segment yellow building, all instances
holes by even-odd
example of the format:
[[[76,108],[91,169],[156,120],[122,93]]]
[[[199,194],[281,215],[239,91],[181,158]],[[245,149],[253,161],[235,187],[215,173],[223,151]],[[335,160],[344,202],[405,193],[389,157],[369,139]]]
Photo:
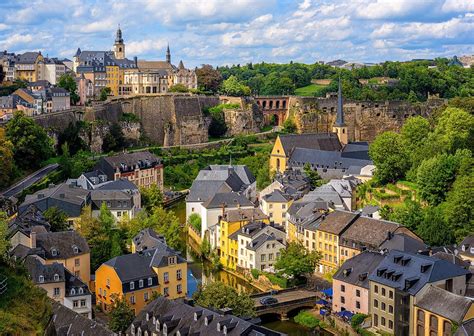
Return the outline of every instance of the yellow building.
[[[115,65],[106,65],[106,75],[107,85],[111,90],[111,94],[115,96],[119,96],[119,88],[120,86],[123,82],[123,70],[121,70],[119,66],[114,64]]]
[[[293,201],[290,195],[284,193],[278,189],[275,189],[274,191],[262,197],[260,202],[260,206],[264,214],[268,215],[271,221],[281,225],[286,226],[287,222],[287,212]]]
[[[139,253],[134,253],[116,257],[102,264],[96,271],[95,292],[97,302],[105,311],[109,311],[112,306],[115,297],[124,297],[133,310],[137,315],[151,299],[154,293],[173,299],[185,297],[187,292],[187,262],[174,251],[165,245],[161,245],[155,249],[149,250]]]
[[[432,285],[422,289],[423,293],[418,297],[413,311],[414,315],[413,319],[416,323],[415,336],[448,335],[453,335],[457,328],[462,328],[463,323],[469,322],[472,325],[474,317],[474,306],[472,300],[463,296],[454,294],[448,291]]]
[[[291,155],[295,148],[313,149],[317,150],[332,151],[341,151],[342,146],[336,133],[307,133],[303,134],[295,134],[279,135],[276,140],[270,156],[270,172],[284,172],[289,166],[288,159],[289,161]]]
[[[40,52],[27,52],[18,55],[15,63],[16,73],[16,78],[32,82],[43,79],[44,75],[42,72],[43,70],[44,58]]]
[[[247,224],[252,221],[261,221],[268,224],[270,223],[268,216],[264,214],[261,210],[257,208],[251,209],[241,209],[227,210],[221,218],[219,222],[220,228],[220,261],[224,267],[235,270],[238,262],[238,241],[229,237],[234,233]]]

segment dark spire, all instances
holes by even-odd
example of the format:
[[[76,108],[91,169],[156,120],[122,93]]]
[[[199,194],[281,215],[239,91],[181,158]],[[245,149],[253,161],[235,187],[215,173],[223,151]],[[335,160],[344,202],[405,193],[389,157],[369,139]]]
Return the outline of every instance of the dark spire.
[[[171,54],[170,52],[169,43],[168,43],[166,55],[166,61],[167,63],[171,63]]]
[[[185,69],[184,66],[182,59],[179,63],[179,64],[178,68],[182,70],[183,69]]]
[[[116,44],[119,43],[123,44],[122,32],[120,28],[120,24],[119,23],[118,28],[116,32],[116,37],[115,42]]]
[[[338,96],[337,111],[337,115],[336,119],[335,126],[340,127],[345,126],[344,120],[343,103],[341,81],[339,77],[338,84]]]
[[[76,57],[80,56],[81,52],[81,50],[82,49],[78,48],[75,55]]]

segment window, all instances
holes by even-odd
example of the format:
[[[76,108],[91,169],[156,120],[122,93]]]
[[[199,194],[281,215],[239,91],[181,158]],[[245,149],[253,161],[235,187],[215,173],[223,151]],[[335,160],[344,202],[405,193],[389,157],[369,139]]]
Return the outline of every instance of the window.
[[[83,298],[80,302],[80,306],[82,307],[86,307],[86,300],[84,299]]]
[[[273,255],[274,257],[273,253],[269,253],[268,257],[269,256],[268,260],[269,258],[269,261],[273,260]]]
[[[39,282],[42,283],[44,282],[44,277],[45,276],[41,275],[39,277]]]
[[[385,317],[382,316],[381,319],[381,325],[384,326],[386,325],[386,322]]]
[[[163,295],[166,297],[167,296],[169,296],[169,288],[168,287],[164,287],[163,291]]]
[[[54,247],[51,251],[52,256],[57,256],[58,254],[57,250],[56,250]]]
[[[361,306],[359,301],[356,301],[356,308],[359,309],[360,309]]]
[[[360,290],[356,290],[356,296],[358,297],[362,296],[360,294]]]
[[[180,294],[182,293],[182,286],[183,285],[179,284],[177,286],[177,293]]]
[[[378,324],[378,315],[376,314],[374,314],[374,326],[376,326],[377,328]]]
[[[375,308],[378,308],[378,300],[374,299],[374,304],[373,304]]]
[[[381,308],[384,312],[386,310],[386,306],[385,302],[382,302],[381,304]]]
[[[393,299],[393,292],[391,289],[389,292],[389,298],[392,299]]]
[[[377,293],[378,293],[378,287],[376,284],[374,287],[374,292]]]
[[[169,282],[169,274],[170,273],[166,272],[164,274],[164,282],[167,283]]]
[[[133,294],[130,298],[130,302],[131,304],[135,304],[135,297]]]
[[[261,255],[261,260],[262,262],[266,261],[266,255],[264,254]]]
[[[54,274],[54,281],[59,281],[59,275],[58,274]]]
[[[77,246],[73,246],[73,250],[74,254],[78,254],[79,252],[79,250]]]
[[[143,280],[139,280],[139,288],[143,288],[144,284],[144,281]]]
[[[452,330],[452,326],[451,322],[447,321],[444,321],[443,324],[443,335],[451,335],[453,334]]]
[[[78,294],[83,294],[84,292],[83,288],[79,288],[78,292],[80,293]]]
[[[145,292],[144,295],[144,299],[145,303],[147,300],[148,302],[149,296],[148,292]]]
[[[390,320],[389,319],[388,324],[389,329],[393,329],[393,322],[394,321]]]
[[[181,280],[182,278],[182,274],[181,270],[177,270],[176,273],[177,280]]]
[[[438,318],[434,315],[430,315],[430,323],[429,328],[430,326],[430,334],[437,335],[438,327]]]
[[[148,278],[148,286],[152,286],[153,281],[152,278]]]
[[[108,277],[106,280],[106,285],[109,289],[110,287],[110,280]]]
[[[345,304],[345,297],[341,296],[341,303],[344,304]]]
[[[341,292],[345,292],[345,286],[343,285],[341,285]]]
[[[382,288],[381,291],[382,296],[385,296],[386,294],[386,289],[384,288]]]
[[[393,313],[394,309],[393,311],[393,306],[391,305],[389,305],[389,313]]]
[[[107,292],[104,288],[104,293],[103,291],[104,294],[103,295],[105,299],[107,296]]]
[[[78,308],[79,304],[79,300],[74,300],[73,302],[73,306],[74,308]]]
[[[134,290],[135,286],[134,287],[134,282],[130,282],[130,290]]]
[[[54,288],[53,293],[54,296],[59,296],[60,294],[60,289],[61,288],[58,287]]]

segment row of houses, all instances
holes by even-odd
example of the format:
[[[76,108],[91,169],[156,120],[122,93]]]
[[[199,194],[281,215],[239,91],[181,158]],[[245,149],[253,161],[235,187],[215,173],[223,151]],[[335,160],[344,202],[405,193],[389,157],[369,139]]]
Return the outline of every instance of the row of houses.
[[[473,236],[468,237],[460,244],[460,250],[465,254],[447,253],[444,248],[430,249],[421,242],[403,234],[397,235],[378,249],[366,250],[345,261],[333,276],[333,287],[332,310],[337,313],[346,311],[368,315],[369,325],[373,331],[398,335],[471,335],[474,330],[474,302],[472,292],[472,273],[470,269],[472,261],[470,248]]]

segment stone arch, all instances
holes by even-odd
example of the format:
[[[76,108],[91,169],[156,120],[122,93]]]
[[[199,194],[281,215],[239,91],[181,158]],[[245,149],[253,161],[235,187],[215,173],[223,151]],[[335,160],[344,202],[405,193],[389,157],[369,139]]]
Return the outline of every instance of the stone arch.
[[[288,319],[289,318],[296,316],[300,311],[306,310],[310,310],[314,308],[314,306],[308,305],[309,306],[304,306],[298,307],[288,311],[286,315],[287,315]]]
[[[279,313],[275,312],[271,313],[267,313],[257,316],[261,319],[262,323],[265,323],[277,321],[281,320],[281,316]]]

